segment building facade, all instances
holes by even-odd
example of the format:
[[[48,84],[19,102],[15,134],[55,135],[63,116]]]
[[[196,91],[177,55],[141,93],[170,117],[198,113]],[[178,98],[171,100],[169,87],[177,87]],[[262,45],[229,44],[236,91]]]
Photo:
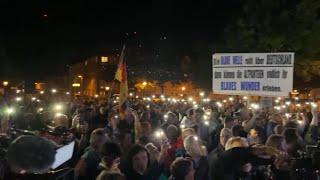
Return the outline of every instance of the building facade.
[[[70,65],[69,73],[70,89],[73,94],[79,94],[87,96],[93,96],[100,95],[105,96],[109,90],[111,90],[112,83],[117,69],[117,65],[119,60],[119,56],[115,55],[110,55],[108,56],[95,56],[88,58],[83,61]]]

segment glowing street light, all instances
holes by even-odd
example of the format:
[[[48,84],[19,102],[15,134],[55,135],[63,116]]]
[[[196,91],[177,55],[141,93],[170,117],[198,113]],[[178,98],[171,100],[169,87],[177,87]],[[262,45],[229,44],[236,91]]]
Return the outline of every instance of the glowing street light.
[[[40,94],[44,94],[44,91],[40,91]]]
[[[246,100],[249,98],[246,96],[244,96],[243,99]]]
[[[74,83],[73,82],[72,87],[80,87],[82,85],[79,83]]]
[[[141,84],[144,86],[148,85],[147,84],[147,82],[145,81]]]
[[[129,93],[129,97],[130,95],[132,98],[133,94],[134,93]]]
[[[104,90],[109,91],[110,89],[110,87],[108,86],[104,88],[106,89]]]
[[[56,89],[52,89],[51,91],[53,94],[57,92],[57,90]]]
[[[19,102],[23,99],[20,97],[16,97],[16,101]]]
[[[199,94],[202,98],[205,94],[204,92],[200,92]]]
[[[8,86],[9,82],[7,81],[3,81],[3,86]]]
[[[183,86],[181,89],[183,91],[187,90],[185,89],[187,88]]]

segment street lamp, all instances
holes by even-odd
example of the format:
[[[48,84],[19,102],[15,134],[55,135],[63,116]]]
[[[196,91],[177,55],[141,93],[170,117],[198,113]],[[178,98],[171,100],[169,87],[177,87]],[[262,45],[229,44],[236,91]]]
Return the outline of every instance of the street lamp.
[[[9,82],[7,81],[3,81],[3,86],[6,86],[4,87],[8,86]]]
[[[202,98],[205,94],[204,92],[200,92],[199,94]]]
[[[181,89],[183,91],[187,90],[185,89],[187,88],[183,86]]]
[[[148,85],[147,84],[147,82],[145,81],[141,84],[144,86]]]

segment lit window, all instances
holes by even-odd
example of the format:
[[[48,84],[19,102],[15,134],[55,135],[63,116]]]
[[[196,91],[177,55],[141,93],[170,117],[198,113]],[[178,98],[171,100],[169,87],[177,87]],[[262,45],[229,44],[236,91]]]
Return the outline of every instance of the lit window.
[[[101,57],[101,62],[103,63],[107,63],[108,61],[108,57],[104,56]]]

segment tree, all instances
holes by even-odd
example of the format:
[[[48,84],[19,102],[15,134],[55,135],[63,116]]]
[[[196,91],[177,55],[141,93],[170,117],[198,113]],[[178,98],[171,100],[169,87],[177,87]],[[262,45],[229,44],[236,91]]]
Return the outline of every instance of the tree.
[[[309,60],[320,59],[320,23],[319,19],[320,5],[320,1],[314,0],[303,0],[299,1],[285,0],[246,0],[243,5],[241,13],[237,15],[235,23],[228,25],[225,29],[225,35],[222,37],[227,37],[224,43],[228,52],[295,52],[296,72],[295,72],[297,76],[309,81],[313,75],[319,75],[319,66],[310,66]]]

